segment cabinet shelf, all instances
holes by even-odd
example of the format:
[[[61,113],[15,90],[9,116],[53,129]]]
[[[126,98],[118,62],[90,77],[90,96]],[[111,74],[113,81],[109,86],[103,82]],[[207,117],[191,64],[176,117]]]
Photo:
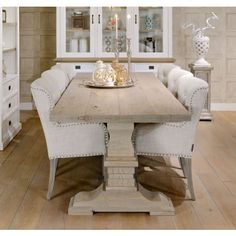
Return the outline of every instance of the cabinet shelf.
[[[69,28],[65,31],[70,32],[86,32],[86,33],[91,31],[89,29],[75,28]]]
[[[15,22],[7,22],[3,23],[3,26],[16,26],[18,24]]]
[[[5,84],[12,80],[16,78],[18,78],[18,74],[7,74],[5,78],[3,78],[2,82],[3,80],[3,84]]]
[[[159,34],[164,32],[162,30],[158,30],[152,29],[154,30],[139,30],[140,33],[158,33]]]
[[[148,11],[152,10],[153,7],[147,7],[143,6],[139,8],[141,8],[141,10],[150,10]],[[155,7],[155,11],[160,10],[158,11],[162,11],[162,7]]]
[[[14,51],[16,50],[16,47],[12,47],[6,48],[8,47],[4,48],[3,47],[3,51],[4,53]]]
[[[103,29],[103,32],[114,32],[115,34],[115,29],[109,30],[111,29]],[[118,32],[126,32],[128,30],[124,29],[118,29]]]

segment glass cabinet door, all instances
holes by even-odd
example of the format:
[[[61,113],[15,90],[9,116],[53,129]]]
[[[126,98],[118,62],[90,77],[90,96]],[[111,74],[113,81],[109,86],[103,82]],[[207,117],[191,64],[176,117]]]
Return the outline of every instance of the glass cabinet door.
[[[171,47],[172,43],[171,28],[171,8],[165,7],[57,7],[57,55],[60,57],[74,58],[93,57],[114,57],[116,37],[118,37],[118,41],[119,57],[126,57],[127,37],[131,39],[131,49],[132,57],[140,57],[144,58],[149,57],[168,57],[172,55]],[[117,15],[118,20],[115,19]],[[116,31],[116,25],[118,26]]]
[[[161,7],[136,7],[135,22],[135,26],[136,26],[135,30],[134,37],[136,41],[136,53],[141,56],[148,56],[152,57],[159,56],[163,56],[168,53],[168,39],[169,41],[168,32],[168,15],[167,13],[168,9]]]
[[[62,40],[62,47],[65,54],[71,57],[74,56],[91,56],[94,52],[94,44],[92,35],[94,27],[94,17],[93,8],[87,7],[67,7],[63,9],[63,16],[65,20],[63,27],[65,27],[63,36],[64,40]]]
[[[129,18],[130,15],[127,7],[101,7],[103,8],[99,8],[100,13],[98,16],[99,20],[101,15],[100,30],[99,28],[100,36],[100,43],[98,46],[99,50],[99,54],[103,56],[112,56],[114,55],[115,47],[116,37],[118,37],[118,48],[121,57],[126,55],[126,47],[127,29]],[[117,22],[118,27],[118,31],[116,34],[116,24]],[[117,17],[117,21],[116,22],[116,17]]]
[[[144,53],[152,52],[153,53],[160,52],[158,53],[163,52],[163,25],[162,21],[163,17],[163,8],[161,7],[153,7],[149,8],[145,7],[139,7],[139,52]]]

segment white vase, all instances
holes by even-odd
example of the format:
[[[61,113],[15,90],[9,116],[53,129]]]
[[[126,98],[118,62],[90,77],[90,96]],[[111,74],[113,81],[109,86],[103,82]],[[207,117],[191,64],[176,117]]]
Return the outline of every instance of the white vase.
[[[209,65],[209,64],[205,59],[205,57],[209,49],[209,41],[210,41],[209,37],[205,36],[200,36],[202,37],[194,37],[193,40],[193,46],[194,50],[197,55],[198,59],[197,60],[194,64],[195,65]]]
[[[103,61],[98,60],[100,61],[97,61],[95,66],[95,70],[93,74],[93,82],[98,85],[104,85],[106,83],[106,79],[107,71],[106,66],[103,62]]]
[[[78,48],[79,50],[78,45],[78,39],[74,38],[73,37],[70,41],[70,52],[78,52]]]
[[[88,44],[87,38],[80,38],[79,43],[79,48],[80,52],[88,52],[88,46],[87,48]]]

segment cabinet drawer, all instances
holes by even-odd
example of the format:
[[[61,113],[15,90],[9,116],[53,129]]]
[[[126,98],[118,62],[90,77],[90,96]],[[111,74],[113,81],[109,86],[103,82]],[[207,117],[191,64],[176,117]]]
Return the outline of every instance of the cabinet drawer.
[[[157,73],[158,69],[158,65],[157,64],[147,63],[141,63],[139,64],[135,64],[135,72],[152,72]]]
[[[2,124],[2,133],[3,131],[2,135],[5,140],[7,137],[11,137],[13,134],[15,130],[16,126],[18,122],[18,111],[15,112],[5,119]]]
[[[17,94],[12,97],[11,97],[4,102],[3,105],[3,117],[7,116],[10,113],[15,109],[18,107],[18,92]]]
[[[17,85],[17,79],[13,79],[8,82],[4,84],[3,89],[3,96],[4,98],[9,95],[15,91],[16,91],[18,90]]]

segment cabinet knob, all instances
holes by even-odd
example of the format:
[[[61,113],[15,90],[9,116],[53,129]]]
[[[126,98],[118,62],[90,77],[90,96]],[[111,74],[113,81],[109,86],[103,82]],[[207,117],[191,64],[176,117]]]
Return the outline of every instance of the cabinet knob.
[[[11,108],[11,103],[9,103],[8,106],[8,108]]]
[[[94,15],[92,13],[92,24],[94,24]]]
[[[81,68],[81,66],[80,65],[76,65],[75,68],[76,70],[80,70]]]
[[[98,14],[98,24],[100,24],[100,14]]]
[[[11,85],[9,85],[8,88],[8,90],[11,90]]]
[[[8,123],[10,127],[12,124],[11,120],[10,119]]]
[[[154,70],[154,66],[149,66],[149,70]]]
[[[137,14],[135,14],[135,24],[137,24]]]

